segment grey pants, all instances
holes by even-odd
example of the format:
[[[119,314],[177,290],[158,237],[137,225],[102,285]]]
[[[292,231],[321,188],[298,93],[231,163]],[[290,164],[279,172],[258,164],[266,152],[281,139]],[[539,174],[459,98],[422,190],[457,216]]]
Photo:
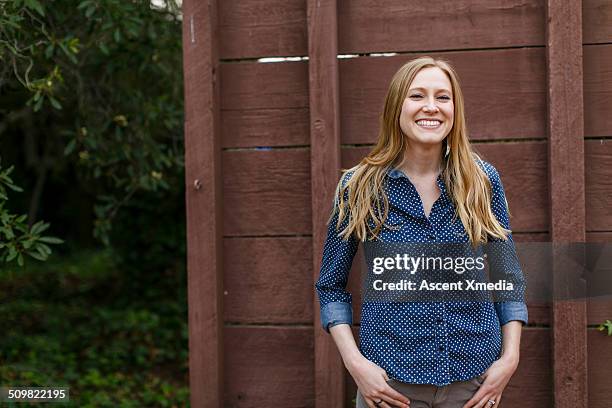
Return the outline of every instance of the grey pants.
[[[472,398],[484,381],[482,375],[467,381],[455,382],[445,386],[438,387],[434,385],[418,384],[408,384],[392,379],[386,382],[393,388],[410,399],[410,408],[460,408],[468,401]],[[368,408],[368,407],[361,393],[357,391],[356,408]]]

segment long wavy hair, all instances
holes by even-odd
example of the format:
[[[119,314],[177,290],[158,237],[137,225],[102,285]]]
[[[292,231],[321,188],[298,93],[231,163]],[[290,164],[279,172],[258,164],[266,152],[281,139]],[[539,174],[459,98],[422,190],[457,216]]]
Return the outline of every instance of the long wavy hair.
[[[489,237],[506,240],[510,231],[501,226],[491,209],[491,182],[476,161],[480,159],[473,151],[468,138],[464,109],[464,101],[457,74],[447,61],[426,56],[411,60],[402,66],[393,76],[385,99],[383,112],[380,117],[380,127],[378,140],[372,151],[355,166],[349,169],[343,169],[343,175],[337,187],[335,204],[329,221],[338,213],[337,229],[341,237],[346,240],[352,235],[361,241],[377,239],[388,216],[389,204],[385,189],[385,176],[388,170],[402,161],[407,144],[407,138],[403,133],[400,126],[400,117],[403,103],[411,83],[421,69],[431,67],[438,67],[447,75],[451,83],[454,103],[454,123],[448,135],[444,140],[441,155],[443,166],[442,174],[448,192],[455,206],[455,219],[460,218],[472,245],[486,243]],[[349,220],[341,231],[342,225],[347,216]],[[445,154],[446,146],[450,146],[450,154]],[[348,172],[351,177],[345,177]]]

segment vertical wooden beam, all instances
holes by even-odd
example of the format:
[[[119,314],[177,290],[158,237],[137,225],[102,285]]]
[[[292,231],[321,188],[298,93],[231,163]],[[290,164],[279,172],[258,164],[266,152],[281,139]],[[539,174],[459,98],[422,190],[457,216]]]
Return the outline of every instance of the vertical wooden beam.
[[[547,0],[547,60],[548,94],[549,165],[551,216],[551,235],[553,243],[585,242],[584,145],[582,33],[582,1]],[[556,408],[588,408],[587,368],[587,336],[586,301],[559,300],[564,283],[568,281],[563,266],[553,262],[553,276],[556,300],[553,304],[553,329],[554,395]],[[580,271],[569,271],[574,274]]]
[[[341,165],[340,158],[340,127],[338,66],[337,55],[337,17],[336,0],[308,0],[309,76],[309,89],[311,157],[312,224],[313,238],[313,260],[314,282],[318,278],[323,247],[326,234],[326,223]],[[324,332],[320,326],[319,313],[314,313],[315,367],[315,407],[320,408],[336,408],[344,405],[344,369],[340,356],[330,335]],[[319,302],[314,296],[315,311],[319,311]]]
[[[188,253],[187,260],[188,275],[189,331],[189,356],[191,407],[219,408],[223,406],[222,341],[223,318],[221,298],[222,288],[222,228],[221,163],[219,129],[219,79],[217,39],[217,0],[184,0],[183,5],[183,65],[184,69],[186,197]]]

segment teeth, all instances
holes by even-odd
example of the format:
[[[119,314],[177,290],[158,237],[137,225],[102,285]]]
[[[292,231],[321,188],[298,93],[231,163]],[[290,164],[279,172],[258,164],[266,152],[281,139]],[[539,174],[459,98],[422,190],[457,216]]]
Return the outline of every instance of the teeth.
[[[428,127],[436,127],[440,125],[441,123],[440,121],[434,120],[433,121],[427,120],[420,120],[416,122],[419,126]]]

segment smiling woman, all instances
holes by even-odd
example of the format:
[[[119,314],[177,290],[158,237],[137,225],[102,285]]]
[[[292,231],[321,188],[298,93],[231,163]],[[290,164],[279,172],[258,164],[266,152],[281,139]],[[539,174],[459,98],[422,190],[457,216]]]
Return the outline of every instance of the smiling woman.
[[[356,166],[345,171],[338,185],[324,249],[320,276],[315,286],[320,300],[322,325],[332,336],[350,373],[358,386],[357,407],[407,407],[420,408],[491,407],[499,402],[503,391],[517,367],[522,324],[527,324],[527,310],[524,302],[462,302],[450,295],[448,302],[389,302],[364,300],[361,307],[360,344],[358,349],[350,327],[352,320],[351,295],[346,289],[351,264],[360,242],[375,241],[394,243],[465,243],[475,247],[491,241],[504,241],[514,251],[504,190],[496,169],[473,153],[467,134],[464,113],[464,102],[457,75],[448,62],[427,57],[421,57],[408,62],[400,68],[391,80],[381,117],[378,141],[371,152]],[[489,267],[508,269],[510,259],[489,257]],[[522,271],[514,269],[513,281],[523,283]]]

